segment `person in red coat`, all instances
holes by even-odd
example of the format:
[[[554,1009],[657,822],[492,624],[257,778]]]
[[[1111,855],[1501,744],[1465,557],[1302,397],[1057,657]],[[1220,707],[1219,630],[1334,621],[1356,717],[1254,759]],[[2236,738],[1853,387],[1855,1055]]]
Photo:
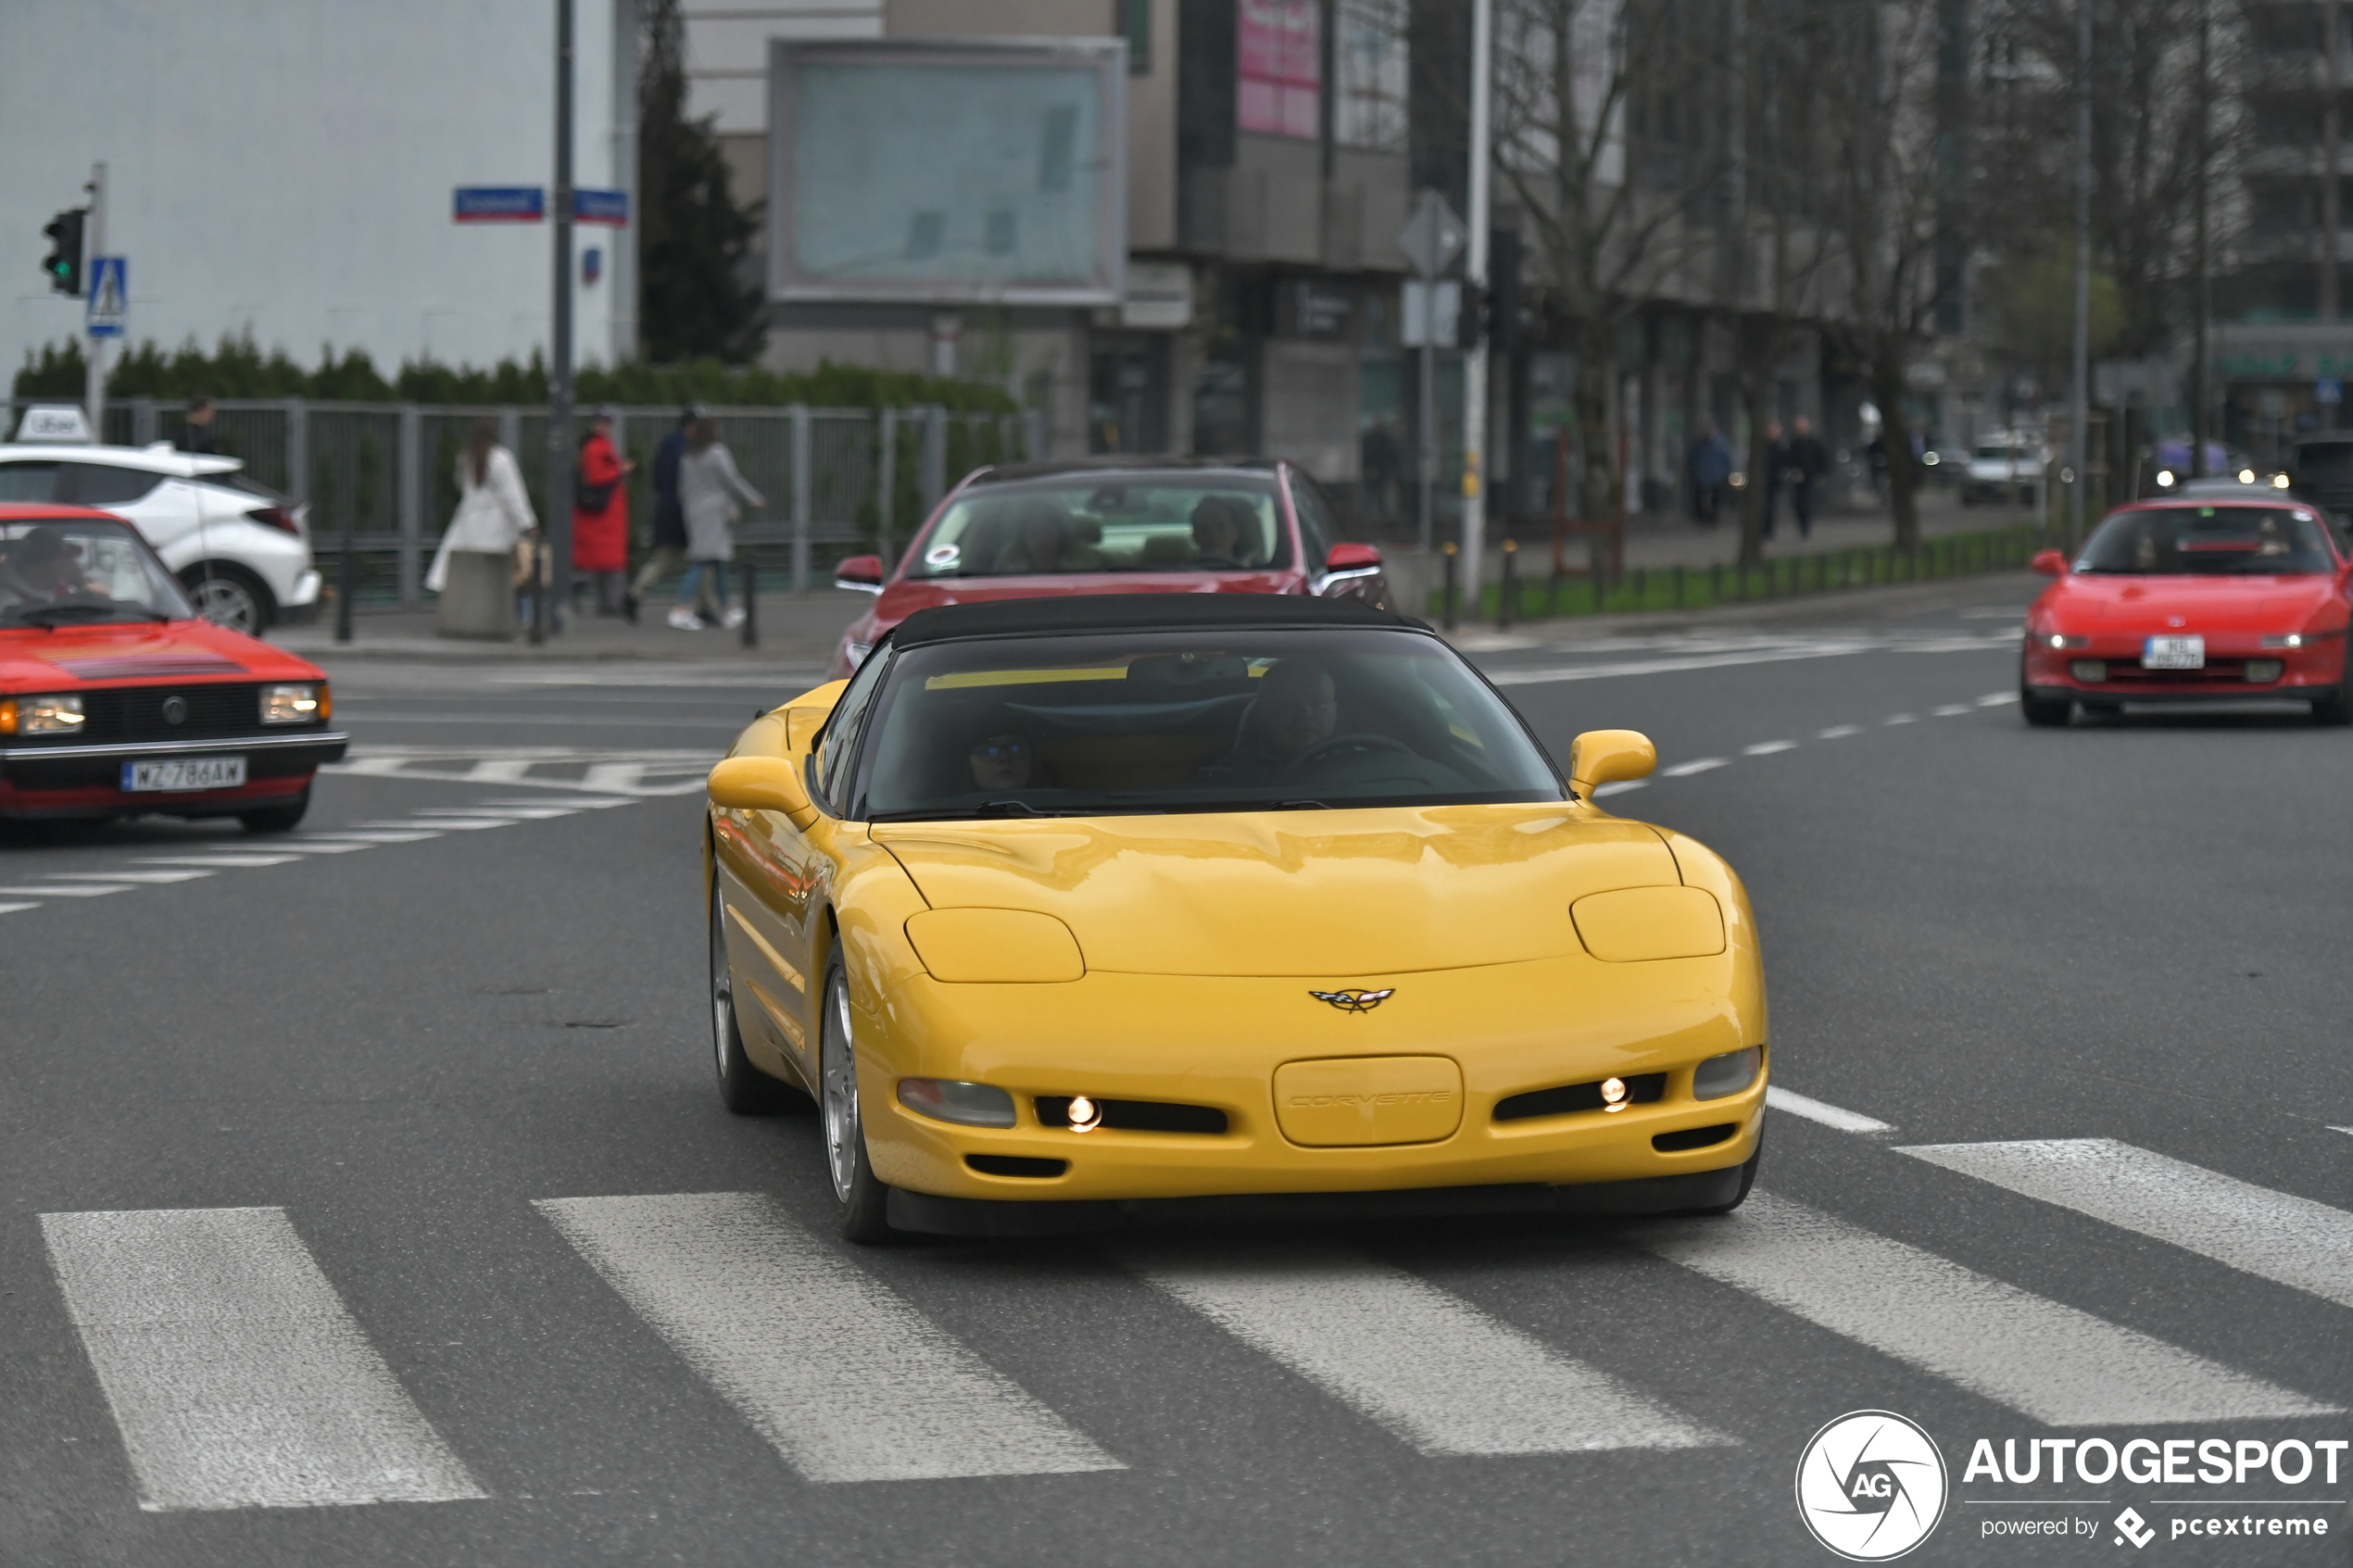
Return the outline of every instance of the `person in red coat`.
[[[575,580],[595,583],[598,615],[621,614],[628,546],[628,514],[625,481],[635,466],[620,456],[610,440],[613,409],[598,408],[580,445],[574,493],[573,556]]]

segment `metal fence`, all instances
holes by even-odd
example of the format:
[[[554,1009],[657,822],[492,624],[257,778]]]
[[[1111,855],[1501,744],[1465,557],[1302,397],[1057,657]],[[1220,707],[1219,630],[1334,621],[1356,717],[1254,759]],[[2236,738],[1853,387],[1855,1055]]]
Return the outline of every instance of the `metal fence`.
[[[357,601],[419,606],[424,571],[458,502],[457,464],[467,431],[476,418],[491,418],[518,458],[535,509],[545,519],[547,417],[544,408],[318,402],[290,399],[218,401],[213,430],[222,453],[239,458],[252,479],[308,503],[312,546],[330,580],[347,529],[356,558]],[[962,414],[935,406],[876,410],[789,407],[712,408],[743,476],[766,498],[738,529],[738,549],[801,592],[840,555],[874,550],[888,561],[954,480],[982,464],[1023,459],[1039,448],[1037,420],[1030,415]],[[654,447],[678,419],[674,407],[619,409],[613,441],[639,467],[627,483],[634,543],[642,543],[652,513],[651,470]],[[135,397],[106,408],[102,440],[141,445],[177,435],[184,420],[183,403]],[[11,431],[22,407],[44,399],[16,398],[6,411]]]

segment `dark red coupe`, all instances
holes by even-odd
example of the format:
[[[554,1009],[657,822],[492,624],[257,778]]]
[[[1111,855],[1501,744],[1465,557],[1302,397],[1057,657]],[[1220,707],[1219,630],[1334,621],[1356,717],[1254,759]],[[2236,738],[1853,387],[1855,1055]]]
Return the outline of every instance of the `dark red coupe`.
[[[1314,480],[1290,463],[1124,458],[1010,466],[977,470],[944,498],[887,575],[878,556],[851,557],[837,568],[837,586],[876,594],[875,606],[848,629],[834,657],[829,678],[846,678],[884,633],[917,608],[985,600],[1092,594],[1186,593],[1291,594],[1359,598],[1386,608],[1388,587],[1378,548],[1342,540],[1337,513]]]
[[[2036,726],[2063,726],[2078,706],[2090,714],[2113,714],[2125,704],[2289,698],[2308,703],[2315,722],[2342,725],[2353,721],[2347,683],[2347,633],[2353,560],[2321,510],[2283,495],[2277,502],[2190,497],[2135,502],[2108,515],[2071,563],[2055,550],[2035,557],[2034,569],[2058,578],[2028,609],[2020,695],[2024,720]]]

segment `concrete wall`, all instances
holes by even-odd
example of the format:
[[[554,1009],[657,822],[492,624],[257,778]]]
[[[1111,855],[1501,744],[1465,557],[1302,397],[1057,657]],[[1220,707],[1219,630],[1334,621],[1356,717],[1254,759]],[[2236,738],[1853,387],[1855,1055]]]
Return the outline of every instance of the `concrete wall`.
[[[130,258],[130,338],[171,345],[240,333],[310,363],[323,345],[365,348],[384,369],[421,357],[479,365],[544,346],[548,322],[550,238],[547,225],[455,225],[450,193],[456,185],[552,183],[553,6],[420,0],[384,6],[296,0],[6,0],[0,36],[0,234],[17,256],[0,319],[0,369],[12,371],[27,351],[79,333],[83,303],[45,292],[34,264],[46,250],[40,232],[56,210],[78,205],[94,159],[109,164],[107,250]],[[594,187],[629,182],[613,166],[613,0],[580,0],[575,82],[577,180]],[[584,360],[610,358],[614,294],[609,260],[604,282],[577,291],[576,338]],[[584,228],[579,245],[612,248],[610,231]]]

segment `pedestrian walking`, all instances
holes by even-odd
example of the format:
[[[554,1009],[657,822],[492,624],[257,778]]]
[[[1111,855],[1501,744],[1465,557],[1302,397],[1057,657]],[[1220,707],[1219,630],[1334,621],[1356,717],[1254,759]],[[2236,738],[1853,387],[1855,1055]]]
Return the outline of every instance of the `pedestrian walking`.
[[[1723,489],[1732,470],[1731,448],[1717,427],[1710,423],[1692,445],[1687,458],[1693,521],[1704,526],[1713,526],[1718,522]]]
[[[1777,420],[1768,420],[1765,428],[1761,538],[1768,540],[1774,536],[1780,495],[1787,476],[1789,451],[1781,424]]]
[[[734,554],[734,529],[745,508],[764,507],[764,497],[743,479],[720,435],[717,421],[707,415],[692,422],[679,472],[680,494],[686,529],[688,560],[677,604],[669,614],[669,624],[682,630],[701,630],[712,618],[727,628],[738,627],[746,617],[743,608],[727,606],[726,573]],[[698,613],[707,608],[713,612],[708,616]]]
[[[671,572],[684,571],[686,560],[687,535],[680,491],[680,467],[687,446],[687,432],[703,412],[699,406],[690,406],[682,411],[674,428],[659,442],[652,461],[653,511],[648,543],[649,550],[623,601],[623,614],[632,624],[636,623],[640,603],[654,584]]]
[[[220,449],[213,426],[216,414],[214,400],[208,395],[200,392],[190,397],[185,413],[182,430],[175,444],[179,450],[192,454],[217,455]]]
[[[1831,470],[1828,450],[1813,433],[1809,419],[1801,415],[1793,420],[1793,433],[1787,448],[1787,464],[1790,473],[1792,507],[1801,538],[1808,538],[1818,498],[1818,484]]]
[[[537,525],[513,454],[498,442],[496,423],[486,417],[473,420],[455,470],[460,498],[425,580],[425,586],[438,595],[440,630],[447,635],[511,635],[514,627],[520,558],[536,543]]]
[[[596,587],[596,613],[603,617],[622,614],[628,546],[628,510],[625,480],[636,466],[621,457],[610,440],[615,410],[604,406],[596,410],[579,447],[573,509],[573,563],[576,573]]]

